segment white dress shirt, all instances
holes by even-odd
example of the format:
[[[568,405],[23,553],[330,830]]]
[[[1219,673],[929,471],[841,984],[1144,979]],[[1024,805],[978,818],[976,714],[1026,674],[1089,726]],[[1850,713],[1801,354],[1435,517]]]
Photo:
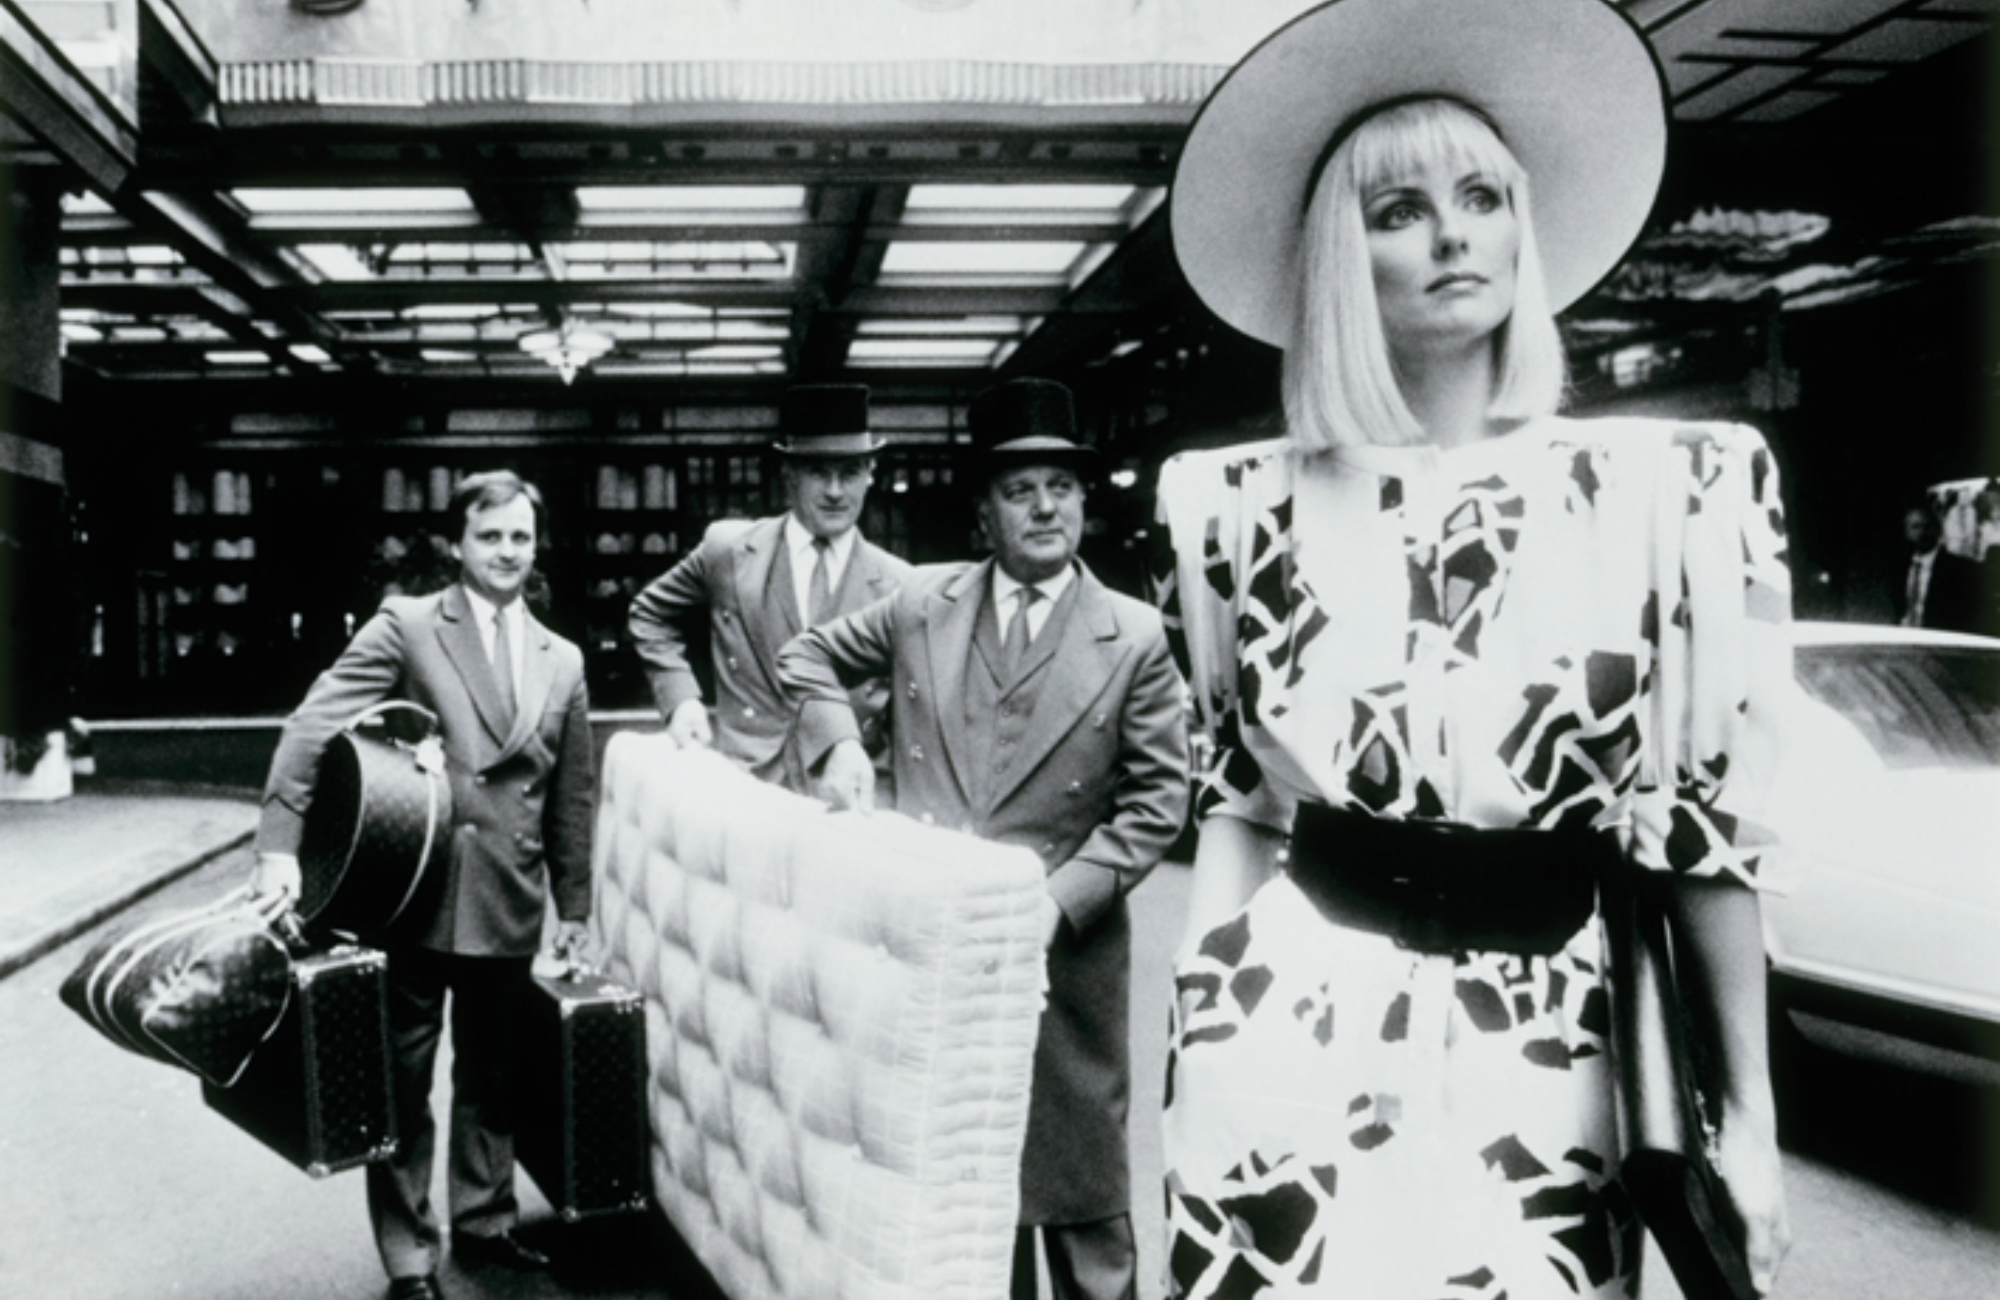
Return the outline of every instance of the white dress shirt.
[[[1024,584],[1014,580],[997,563],[993,570],[993,603],[998,615],[1001,642],[1004,646],[1011,621],[1019,607],[1014,595],[1024,586],[1033,585],[1043,598],[1027,606],[1029,640],[1031,644],[1046,622],[1056,602],[1076,577],[1075,564],[1068,565],[1054,577],[1031,584]]]
[[[504,615],[504,627],[508,636],[513,680],[511,684],[513,697],[517,702],[521,699],[522,673],[525,656],[525,625],[520,600],[513,601],[504,607],[497,606],[467,585],[466,592],[490,665],[495,658],[495,613]]]
[[[819,555],[814,546],[815,536],[800,523],[795,515],[787,514],[783,534],[789,554],[797,610],[801,628],[810,627],[810,593],[812,573]],[[827,553],[828,593],[837,593],[848,561],[854,549],[856,530],[851,528],[830,540]]]

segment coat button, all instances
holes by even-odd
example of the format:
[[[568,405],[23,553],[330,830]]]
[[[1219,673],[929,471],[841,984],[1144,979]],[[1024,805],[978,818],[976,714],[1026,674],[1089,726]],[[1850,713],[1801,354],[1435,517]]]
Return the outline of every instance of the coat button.
[[[473,779],[476,785],[482,785],[486,784],[487,777],[483,774],[476,774]]]
[[[734,656],[730,656],[727,660],[727,664],[731,669],[735,669],[739,667],[738,659]]]
[[[756,718],[756,712],[753,707],[745,707],[742,711],[744,718]]]
[[[1066,791],[1067,794],[1073,796],[1081,793],[1082,787],[1081,782],[1072,780],[1068,785]]]
[[[1107,715],[1101,713],[1096,715],[1093,721],[1093,727],[1098,730],[1102,730],[1106,726],[1107,720]]]
[[[915,700],[919,698],[919,690],[917,685],[913,680],[907,684],[907,695],[911,700]]]
[[[915,744],[911,746],[910,755],[913,761],[922,762],[925,757],[923,747],[919,744]]]

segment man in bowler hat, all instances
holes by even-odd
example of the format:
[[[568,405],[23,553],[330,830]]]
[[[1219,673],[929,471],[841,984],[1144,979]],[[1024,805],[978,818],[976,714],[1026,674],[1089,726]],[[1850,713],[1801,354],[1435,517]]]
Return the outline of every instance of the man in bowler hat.
[[[799,711],[799,753],[836,807],[871,808],[874,778],[842,681],[861,675],[892,674],[891,752],[898,812],[1038,853],[1047,871],[1044,925],[1049,991],[1037,1044],[1012,1292],[1030,1300],[1036,1293],[1035,1238],[1038,1231],[1057,1298],[1115,1300],[1136,1294],[1127,1143],[1130,932],[1125,897],[1164,855],[1182,825],[1189,796],[1182,682],[1154,607],[1108,590],[1076,557],[1084,522],[1084,473],[1095,453],[1077,442],[1069,390],[1045,380],[1013,380],[980,394],[967,413],[976,458],[977,514],[995,553],[987,561],[918,567],[895,596],[795,638],[778,654],[778,674]]]
[[[781,695],[775,671],[775,653],[793,634],[892,594],[909,571],[907,563],[864,540],[857,526],[882,442],[870,430],[868,389],[859,385],[795,385],[784,394],[776,452],[789,508],[784,515],[753,521],[728,520],[711,523],[698,547],[634,598],[628,624],[669,735],[684,748],[712,746],[766,780],[803,790],[803,781],[786,746],[791,714]],[[849,697],[871,752],[878,751],[888,690],[880,679],[857,684]],[[710,634],[715,706],[705,704],[689,656],[689,642],[704,622]]]
[[[388,941],[387,995],[398,1147],[391,1160],[369,1164],[365,1186],[375,1239],[390,1280],[389,1300],[438,1300],[442,1234],[429,1197],[436,1130],[430,1108],[432,1074],[450,1004],[453,1056],[448,1185],[452,1251],[461,1265],[531,1271],[547,1267],[548,1258],[516,1238],[512,1107],[518,1050],[515,1029],[551,894],[558,917],[556,946],[573,951],[582,944],[591,902],[590,865],[595,783],[582,653],[536,620],[523,599],[545,531],[545,510],[536,487],[505,470],[463,479],[450,500],[458,581],[431,596],[391,596],[315,683],[283,728],[272,762],[257,836],[257,893],[300,892],[298,853],[322,755],[332,737],[360,711],[386,699],[407,699],[438,718],[452,797],[452,824],[440,830],[442,887],[424,891],[425,910],[405,913]]]

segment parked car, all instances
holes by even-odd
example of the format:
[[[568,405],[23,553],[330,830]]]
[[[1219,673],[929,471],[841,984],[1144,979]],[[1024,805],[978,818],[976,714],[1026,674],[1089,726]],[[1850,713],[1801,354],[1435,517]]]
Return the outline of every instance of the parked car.
[[[1798,854],[1796,885],[1787,895],[1767,897],[1764,912],[1775,1008],[1782,1014],[1800,1011],[2000,1059],[2000,640],[1899,627],[1803,622],[1794,625],[1796,693],[1771,818],[1789,851]]]

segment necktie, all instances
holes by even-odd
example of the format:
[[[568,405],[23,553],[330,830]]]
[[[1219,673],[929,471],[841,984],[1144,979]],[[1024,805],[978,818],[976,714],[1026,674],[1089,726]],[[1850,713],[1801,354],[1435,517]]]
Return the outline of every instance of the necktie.
[[[504,716],[511,723],[516,707],[512,653],[505,610],[495,611],[492,665],[504,710]]]
[[[815,627],[826,621],[832,611],[833,600],[831,591],[829,567],[830,541],[822,537],[815,537],[812,543],[815,553],[815,561],[810,580],[808,599],[808,627]]]
[[[1017,608],[1008,626],[1002,649],[1002,658],[1005,672],[1010,679],[1018,674],[1031,640],[1028,613],[1033,602],[1041,598],[1039,590],[1032,586],[1024,586],[1017,591]]]

